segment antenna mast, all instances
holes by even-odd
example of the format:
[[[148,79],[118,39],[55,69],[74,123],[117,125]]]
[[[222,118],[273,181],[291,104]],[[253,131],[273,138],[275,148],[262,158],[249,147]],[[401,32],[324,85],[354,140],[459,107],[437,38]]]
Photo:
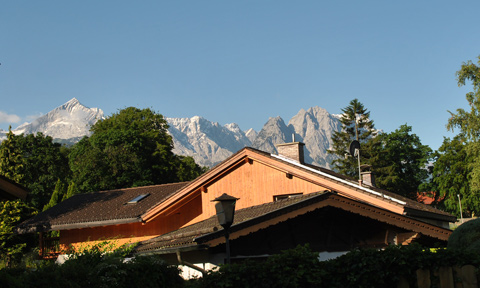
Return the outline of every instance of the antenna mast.
[[[361,173],[360,152],[360,145],[358,145],[358,149],[354,149],[356,150],[354,151],[357,157],[358,161],[359,184],[361,187],[362,183]],[[359,142],[358,128],[357,117],[357,113],[355,113],[355,134],[357,142]]]

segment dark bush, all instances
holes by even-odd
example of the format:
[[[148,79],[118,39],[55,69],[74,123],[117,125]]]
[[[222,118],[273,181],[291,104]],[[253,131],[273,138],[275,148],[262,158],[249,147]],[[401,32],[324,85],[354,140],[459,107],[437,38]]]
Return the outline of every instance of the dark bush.
[[[179,275],[179,269],[175,266],[169,266],[157,256],[144,256],[135,258],[129,261],[125,261],[125,258],[112,255],[84,255],[80,257],[66,261],[63,265],[58,265],[52,262],[46,262],[45,264],[33,271],[14,269],[4,269],[0,270],[0,279],[1,287],[47,287],[51,288],[62,287],[80,288],[87,287],[183,287],[184,281]]]
[[[470,264],[480,268],[480,254],[457,249],[441,249],[433,250],[416,245],[409,246],[390,246],[383,250],[369,249],[354,250],[336,259],[323,262],[318,262],[318,253],[313,252],[308,246],[300,246],[296,248],[268,258],[263,261],[248,261],[227,265],[222,265],[218,271],[209,273],[202,278],[186,281],[181,278],[177,267],[168,265],[157,256],[141,256],[125,262],[125,255],[113,253],[105,254],[94,250],[67,261],[62,265],[57,265],[52,262],[46,262],[35,270],[5,269],[0,270],[0,287],[153,287],[225,288],[230,287],[255,288],[284,287],[325,287],[332,288],[355,287],[395,287],[401,277],[407,280],[411,287],[415,287],[416,270],[420,268],[435,269],[441,266],[459,266]]]
[[[211,272],[200,279],[189,281],[188,286],[199,288],[226,287],[258,288],[277,287],[319,287],[323,273],[320,268],[318,260],[318,254],[313,252],[306,246],[300,246],[294,249],[285,251],[278,255],[270,257],[264,261],[247,261],[240,263],[221,266],[218,272]]]
[[[480,218],[477,219],[471,220],[461,225],[455,229],[449,238],[448,243],[448,249],[459,250],[467,250],[473,253],[480,254]]]

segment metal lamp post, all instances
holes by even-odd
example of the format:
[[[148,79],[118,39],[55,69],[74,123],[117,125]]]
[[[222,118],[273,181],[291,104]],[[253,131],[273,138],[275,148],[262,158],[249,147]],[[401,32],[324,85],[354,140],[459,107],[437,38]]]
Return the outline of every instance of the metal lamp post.
[[[460,213],[462,225],[464,223],[463,216],[463,212],[461,202],[460,196],[458,193],[457,195],[459,202]]]
[[[227,263],[230,264],[230,256],[229,233],[229,229],[232,224],[234,219],[235,207],[236,202],[238,199],[225,193],[213,200],[217,202],[215,205],[216,213],[219,223],[224,229],[225,233],[226,247]]]

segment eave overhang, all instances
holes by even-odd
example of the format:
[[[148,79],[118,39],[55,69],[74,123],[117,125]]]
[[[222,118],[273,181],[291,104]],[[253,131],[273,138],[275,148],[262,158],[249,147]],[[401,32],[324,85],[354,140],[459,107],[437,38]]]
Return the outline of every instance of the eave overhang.
[[[443,241],[447,241],[452,232],[451,230],[440,227],[386,210],[340,196],[331,194],[326,194],[317,197],[322,197],[322,201],[311,204],[299,209],[280,215],[275,215],[275,211],[247,221],[234,225],[230,229],[230,238],[232,240],[267,227],[308,212],[328,206],[337,208],[392,225]],[[215,246],[224,243],[223,230],[219,230],[208,234],[203,235],[194,239],[194,241],[200,244],[207,244],[210,246]],[[314,200],[318,200],[320,198],[314,198],[298,203],[304,205]]]
[[[126,224],[142,222],[142,220],[139,216],[134,218],[115,219],[98,221],[86,222],[71,223],[59,224],[53,224],[46,222],[33,225],[26,227],[18,227],[14,228],[14,232],[18,234],[23,234],[39,232],[43,232],[64,230],[86,228],[99,227],[104,226]]]
[[[1,176],[0,177],[0,199],[13,200],[17,199],[26,200],[27,194],[28,194],[28,190],[22,186],[16,183],[5,177]]]
[[[450,215],[444,215],[416,209],[408,207],[405,207],[404,212],[405,215],[412,217],[419,217],[429,219],[442,221],[447,222],[456,222],[457,220],[456,216]]]
[[[338,195],[328,192],[324,192],[302,201],[264,214],[233,225],[231,227],[229,231],[230,237],[233,240],[268,227],[309,212],[326,207],[333,207],[373,219],[380,222],[407,230],[419,235],[430,237],[442,241],[447,241],[452,231],[448,229],[437,226],[415,219],[402,215],[349,198]],[[224,230],[212,228],[192,233],[191,235],[199,235],[193,238],[191,242],[171,247],[159,247],[142,253],[155,253],[168,254],[179,249],[185,249],[198,250],[216,246],[225,243],[224,234]],[[182,237],[185,235],[180,233],[177,237]],[[160,235],[159,240],[164,240]],[[173,240],[176,236],[170,236]]]

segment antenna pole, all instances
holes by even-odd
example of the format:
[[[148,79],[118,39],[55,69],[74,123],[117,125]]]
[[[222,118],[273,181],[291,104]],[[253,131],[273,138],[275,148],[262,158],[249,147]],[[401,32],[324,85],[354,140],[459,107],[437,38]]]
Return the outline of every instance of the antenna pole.
[[[361,172],[360,163],[360,149],[357,149],[357,153],[358,165],[359,179],[359,183],[361,187],[362,184]]]
[[[356,150],[358,162],[358,166],[359,180],[359,185],[362,186],[361,170],[360,165],[360,148]],[[356,140],[359,141],[358,130],[357,115],[355,112],[355,132]]]

